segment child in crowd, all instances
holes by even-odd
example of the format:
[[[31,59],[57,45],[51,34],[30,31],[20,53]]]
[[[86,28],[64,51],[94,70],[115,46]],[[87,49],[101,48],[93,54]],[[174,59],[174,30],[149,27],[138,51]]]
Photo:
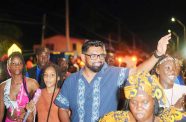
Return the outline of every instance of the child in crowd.
[[[46,88],[42,89],[41,94],[41,96],[37,104],[38,122],[59,122],[58,109],[58,108],[53,102],[56,96],[59,91],[59,88],[57,88],[57,83],[60,78],[59,75],[58,71],[59,71],[57,66],[53,64],[47,64],[44,69],[43,72],[42,79],[44,82],[46,86]]]

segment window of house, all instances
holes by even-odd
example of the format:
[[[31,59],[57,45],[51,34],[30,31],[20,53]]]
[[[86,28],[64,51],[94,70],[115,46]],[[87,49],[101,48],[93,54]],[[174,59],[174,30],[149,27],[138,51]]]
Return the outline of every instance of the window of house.
[[[49,43],[45,45],[47,46],[46,47],[50,49],[50,50],[54,50],[54,44]]]
[[[72,45],[73,50],[74,52],[77,48],[77,46],[74,42]]]

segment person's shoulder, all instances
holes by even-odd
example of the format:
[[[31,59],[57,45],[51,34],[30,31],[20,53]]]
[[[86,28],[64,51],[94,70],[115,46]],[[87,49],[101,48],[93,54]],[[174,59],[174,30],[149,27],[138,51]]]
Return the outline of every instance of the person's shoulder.
[[[186,85],[182,85],[174,83],[174,87],[179,88],[184,88],[186,91]]]
[[[3,89],[6,84],[6,81],[2,81],[4,82],[0,83],[0,90],[2,87]]]
[[[112,66],[108,66],[109,69],[114,70],[118,70],[127,69],[129,68],[123,67]]]
[[[135,120],[131,113],[128,111],[112,111],[106,114],[101,118],[100,118],[99,122],[117,122],[119,120],[123,122],[125,121],[134,122],[135,122]]]
[[[0,83],[0,89],[4,89],[5,86],[8,81],[9,80],[11,79],[8,79]]]
[[[79,79],[79,70],[78,72],[72,73],[65,79],[64,84],[69,84],[70,82],[70,84],[74,82],[77,82],[77,79]]]
[[[78,72],[73,73],[69,73],[71,74],[66,78],[69,79],[77,78],[79,74],[79,70]]]
[[[26,77],[26,83],[29,85],[34,86],[32,85],[37,85],[38,86],[39,85],[37,81],[36,80],[32,78]]]
[[[38,82],[36,80],[32,78],[26,77],[26,79],[28,83],[31,82]]]
[[[109,66],[107,69],[107,71],[113,74],[113,73],[116,74],[122,74],[124,73],[127,74],[125,73],[129,74],[126,72],[129,72],[129,68],[123,67]]]

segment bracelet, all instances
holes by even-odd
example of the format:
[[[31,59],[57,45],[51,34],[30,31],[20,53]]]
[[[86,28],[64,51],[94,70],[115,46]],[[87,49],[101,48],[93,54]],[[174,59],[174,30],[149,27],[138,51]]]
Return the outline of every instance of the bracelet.
[[[159,59],[163,57],[165,56],[163,55],[159,55],[161,56],[157,55],[157,51],[155,50],[153,53],[154,57]]]

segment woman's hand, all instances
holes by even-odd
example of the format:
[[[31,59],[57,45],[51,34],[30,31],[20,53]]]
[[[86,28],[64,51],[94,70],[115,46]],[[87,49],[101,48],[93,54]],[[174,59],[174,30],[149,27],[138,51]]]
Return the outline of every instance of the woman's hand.
[[[27,111],[33,112],[35,108],[35,104],[33,100],[31,100],[26,106]]]

